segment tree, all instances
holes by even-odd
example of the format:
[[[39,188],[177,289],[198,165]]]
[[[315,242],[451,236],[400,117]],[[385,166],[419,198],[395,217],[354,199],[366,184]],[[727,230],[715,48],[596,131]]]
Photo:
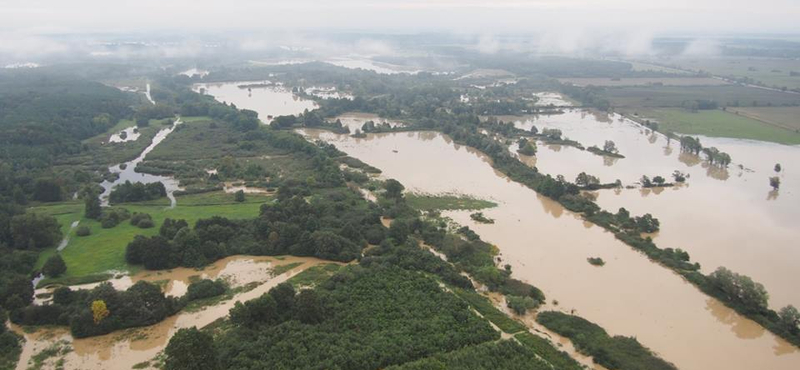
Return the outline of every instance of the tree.
[[[776,163],[774,167],[774,171],[777,172],[781,172],[782,168],[780,164],[778,163]]]
[[[640,180],[641,185],[646,188],[651,187],[653,186],[652,182],[648,176],[645,175],[644,174]]]
[[[44,202],[53,202],[62,200],[62,191],[61,186],[56,180],[49,178],[40,178],[42,179],[37,179],[34,185],[33,199]]]
[[[787,306],[780,309],[778,315],[782,323],[786,329],[792,333],[798,333],[798,324],[800,324],[800,313],[797,308],[791,305],[787,305]]]
[[[42,271],[45,276],[53,278],[61,275],[67,271],[67,267],[62,257],[58,253],[48,258],[43,266]]]
[[[14,247],[18,249],[40,249],[52,247],[61,239],[62,235],[59,224],[53,216],[30,212],[15,216],[11,219],[10,226],[11,237],[14,243]]]
[[[218,369],[217,355],[213,343],[213,337],[209,334],[201,331],[194,327],[178,330],[170,340],[165,350],[166,359],[165,366],[165,370],[211,370]]]
[[[600,181],[597,177],[590,175],[589,175],[584,172],[582,172],[576,177],[575,184],[579,186],[586,187],[594,185],[598,185]]]
[[[658,186],[663,186],[666,180],[661,176],[655,176],[652,180],[652,182],[656,184]]]
[[[99,198],[92,192],[87,192],[85,199],[85,217],[91,219],[99,220],[101,218],[102,212],[101,204]]]
[[[386,190],[386,195],[388,198],[398,200],[402,198],[402,194],[404,187],[400,182],[394,179],[389,179],[385,182],[384,187]]]
[[[240,203],[245,201],[245,194],[243,190],[238,190],[235,194],[235,201]]]
[[[678,170],[675,170],[672,175],[673,178],[675,182],[679,182],[680,183],[685,182],[686,178],[686,175]]]
[[[110,311],[107,308],[105,301],[101,300],[96,300],[92,302],[91,308],[93,319],[96,325],[100,323],[105,318],[110,315]]]
[[[769,180],[770,185],[774,190],[778,190],[780,186],[780,178],[776,176],[772,177],[770,177]]]
[[[610,140],[606,140],[604,144],[603,151],[610,153],[616,153],[619,151],[618,150],[614,142]]]

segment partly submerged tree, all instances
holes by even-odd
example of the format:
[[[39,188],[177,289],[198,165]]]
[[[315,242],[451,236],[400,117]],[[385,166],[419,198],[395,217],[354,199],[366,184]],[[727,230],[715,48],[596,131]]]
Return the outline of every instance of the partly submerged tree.
[[[772,177],[770,177],[769,180],[770,185],[774,190],[778,190],[780,186],[780,178],[776,176]]]

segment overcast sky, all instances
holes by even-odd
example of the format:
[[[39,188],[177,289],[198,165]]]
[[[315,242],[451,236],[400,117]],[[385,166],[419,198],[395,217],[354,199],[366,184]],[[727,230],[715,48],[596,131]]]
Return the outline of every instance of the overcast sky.
[[[363,30],[398,32],[447,31],[460,33],[567,32],[574,29],[654,34],[733,33],[800,33],[800,0],[513,0],[480,1],[476,0],[315,0],[96,0],[0,0],[0,31],[7,33],[114,32],[149,31],[206,31],[217,32],[227,30],[318,29]]]

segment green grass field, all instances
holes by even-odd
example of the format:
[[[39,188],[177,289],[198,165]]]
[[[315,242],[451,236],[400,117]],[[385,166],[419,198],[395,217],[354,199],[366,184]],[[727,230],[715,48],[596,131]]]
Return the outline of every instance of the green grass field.
[[[266,196],[248,194],[244,203],[236,203],[233,199],[233,195],[219,192],[183,196],[178,198],[178,205],[173,209],[166,208],[167,200],[160,200],[156,202],[119,205],[131,212],[143,212],[151,215],[157,227],[146,229],[140,229],[126,221],[111,229],[102,229],[99,221],[83,218],[84,203],[63,203],[33,208],[32,211],[52,214],[58,219],[65,234],[69,233],[70,240],[68,245],[61,253],[68,267],[66,274],[58,279],[66,281],[84,278],[111,270],[135,272],[137,267],[127,265],[124,259],[125,247],[137,235],[156,235],[160,226],[165,218],[186,219],[191,225],[199,219],[215,216],[221,216],[233,219],[252,218],[258,215],[261,204],[272,198]],[[69,231],[70,224],[76,220],[80,220],[80,225],[90,227],[92,234],[84,237],[75,236],[75,230]],[[55,248],[41,252],[37,267],[41,266],[47,258],[55,253]]]
[[[800,133],[780,128],[749,118],[720,110],[711,110],[692,113],[683,109],[675,108],[673,109],[639,109],[638,113],[640,118],[656,120],[659,125],[659,131],[693,135],[701,135],[713,137],[723,137],[759,140],[791,145],[800,144]]]
[[[777,106],[800,105],[800,94],[795,94],[735,85],[721,85],[717,86],[649,86],[609,87],[601,94],[610,101],[614,107],[630,108],[651,107],[659,108],[676,107],[681,107],[683,102],[695,100],[714,100],[721,106]]]
[[[800,107],[748,107],[746,108],[728,108],[728,112],[733,112],[751,118],[776,126],[795,131],[800,131]]]

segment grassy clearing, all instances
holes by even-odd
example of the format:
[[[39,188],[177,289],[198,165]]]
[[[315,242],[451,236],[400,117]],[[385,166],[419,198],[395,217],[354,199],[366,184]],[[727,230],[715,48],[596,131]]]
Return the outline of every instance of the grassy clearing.
[[[296,262],[287,264],[283,265],[280,265],[273,268],[272,267],[271,274],[272,276],[276,276],[281,275],[303,264],[302,262]]]
[[[502,312],[495,308],[489,299],[475,292],[470,292],[462,289],[454,288],[453,291],[461,298],[487,319],[493,323],[504,332],[511,334],[527,331],[526,325],[512,319]]]
[[[614,107],[634,108],[645,107],[680,107],[684,101],[701,100],[714,100],[721,106],[777,106],[800,105],[800,94],[794,94],[736,85],[721,85],[719,86],[644,86],[622,87],[609,87],[602,94],[611,102]]]
[[[301,272],[287,281],[295,287],[306,287],[318,285],[326,280],[340,269],[342,266],[334,263],[327,263],[311,267]]]
[[[83,218],[84,207],[82,203],[67,203],[38,207],[34,211],[56,214],[63,227],[67,221],[80,219],[80,225],[89,227],[93,232],[90,236],[78,237],[73,229],[69,234],[70,241],[67,247],[61,253],[68,267],[66,274],[55,281],[73,282],[98,279],[96,275],[110,270],[131,271],[133,267],[126,264],[124,259],[125,247],[137,235],[156,235],[161,224],[165,218],[186,219],[191,225],[199,219],[220,216],[233,219],[252,218],[259,214],[260,206],[268,197],[249,196],[250,201],[236,204],[231,197],[230,202],[205,205],[204,202],[217,202],[220,198],[214,193],[190,195],[190,204],[182,204],[180,200],[176,208],[170,209],[161,204],[125,204],[121,206],[132,212],[150,213],[157,227],[146,229],[140,229],[126,221],[111,229],[103,229],[97,220]],[[47,258],[56,252],[54,248],[41,253],[37,266],[41,266]]]
[[[497,207],[496,203],[467,196],[459,195],[431,195],[425,194],[407,193],[405,196],[407,203],[414,208],[422,211],[435,210],[478,210],[488,208]]]
[[[699,111],[695,114],[683,109],[648,109],[638,111],[639,117],[656,120],[659,125],[659,131],[686,134],[759,140],[791,145],[800,144],[800,133],[772,126],[753,119],[720,110]]]
[[[800,107],[758,107],[736,108],[729,107],[727,110],[743,116],[755,119],[762,122],[797,132],[800,131]]]

